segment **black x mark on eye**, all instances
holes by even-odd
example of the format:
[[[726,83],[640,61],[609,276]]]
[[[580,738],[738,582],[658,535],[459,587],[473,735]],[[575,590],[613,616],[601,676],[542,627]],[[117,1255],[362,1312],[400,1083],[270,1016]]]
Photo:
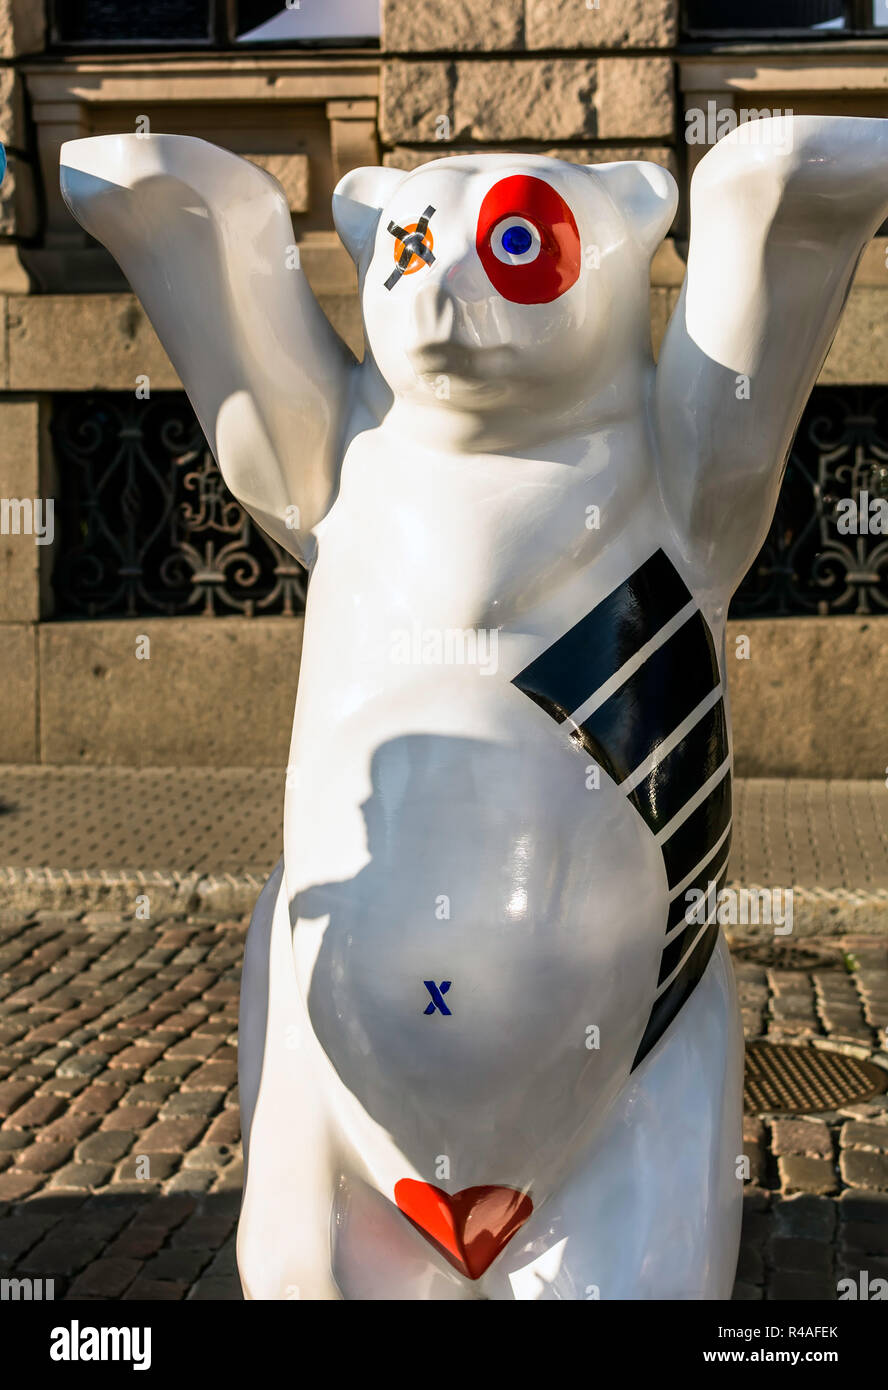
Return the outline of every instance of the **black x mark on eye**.
[[[390,291],[403,275],[412,273],[421,268],[420,262],[430,266],[434,263],[435,258],[431,248],[431,234],[428,230],[429,221],[436,209],[432,206],[427,206],[416,224],[404,229],[394,222],[389,222],[387,230],[396,240],[395,252],[401,245],[401,251],[396,257],[396,266],[385,282],[385,287]],[[418,258],[417,264],[412,264],[414,258]],[[429,242],[425,241],[428,232]]]

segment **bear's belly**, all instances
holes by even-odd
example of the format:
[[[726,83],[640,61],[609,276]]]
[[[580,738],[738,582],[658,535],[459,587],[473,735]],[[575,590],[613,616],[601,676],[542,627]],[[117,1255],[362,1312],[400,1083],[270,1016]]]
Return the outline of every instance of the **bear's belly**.
[[[641,818],[606,775],[597,788],[587,786],[588,757],[510,683],[451,668],[415,673],[396,695],[363,705],[333,728],[302,727],[297,743],[298,777],[289,794],[286,820],[287,878],[298,982],[315,1035],[343,1084],[406,1161],[401,1177],[449,1178],[451,1190],[489,1183],[532,1189],[538,1198],[570,1160],[571,1144],[586,1136],[629,1073],[657,985],[668,894],[661,852]]]

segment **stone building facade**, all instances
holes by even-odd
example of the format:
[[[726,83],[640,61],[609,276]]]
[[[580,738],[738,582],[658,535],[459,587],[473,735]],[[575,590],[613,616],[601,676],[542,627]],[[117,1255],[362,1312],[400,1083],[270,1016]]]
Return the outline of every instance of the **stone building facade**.
[[[747,109],[888,115],[888,42],[873,34],[805,32],[775,40],[765,35],[690,32],[677,0],[450,0],[441,6],[382,0],[380,42],[340,46],[211,43],[67,44],[59,39],[50,0],[0,0],[0,135],[10,159],[0,198],[0,493],[3,499],[69,499],[56,513],[70,553],[72,528],[87,531],[104,495],[95,477],[72,498],[71,461],[146,380],[153,401],[181,388],[144,315],[109,258],[69,217],[58,192],[58,153],[64,139],[139,128],[199,135],[258,161],[275,174],[288,194],[303,264],[324,308],[357,353],[363,346],[353,270],[331,227],[330,196],[339,175],[354,165],[381,162],[405,168],[446,153],[521,148],[585,162],[641,157],[668,164],[684,187],[706,144],[687,140],[694,120]],[[190,577],[207,599],[183,612],[69,604],[59,569],[62,535],[46,546],[9,527],[0,536],[1,762],[284,766],[299,663],[302,619],[283,608],[270,617],[248,599],[226,614],[213,599],[224,585],[216,550],[193,562]],[[867,602],[832,614],[737,619],[730,633],[750,636],[750,659],[731,663],[738,771],[751,775],[881,776],[888,760],[888,730],[878,694],[888,676],[885,619]],[[879,237],[861,261],[840,331],[823,372],[824,387],[888,387],[888,238]],[[684,273],[687,228],[682,213],[653,266],[651,301],[654,344],[661,338]],[[121,554],[118,565],[135,593],[141,558]],[[299,585],[278,556],[275,592]],[[129,514],[143,503],[137,472]],[[102,456],[114,487],[114,449]],[[151,659],[136,655],[147,635]]]

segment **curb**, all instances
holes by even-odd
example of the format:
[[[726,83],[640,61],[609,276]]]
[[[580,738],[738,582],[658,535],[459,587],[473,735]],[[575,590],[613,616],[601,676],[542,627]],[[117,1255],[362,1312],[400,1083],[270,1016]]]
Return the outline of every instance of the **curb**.
[[[852,935],[888,937],[888,889],[863,890],[833,889],[792,885],[793,897],[792,930],[790,935],[775,931],[771,925],[755,922],[726,924],[731,941],[745,944],[773,934],[777,941],[819,938],[828,939]],[[774,889],[756,884],[744,884],[732,879],[726,886],[752,902],[757,896],[765,902]]]
[[[137,909],[144,906],[150,915],[145,920],[159,916],[214,915],[221,917],[250,914],[266,880],[266,875],[246,874],[203,875],[196,873],[182,874],[176,871],[106,870],[60,870],[45,868],[0,868],[0,901],[5,914],[62,911],[84,912],[99,909],[135,918]]]
[[[150,917],[200,915],[224,917],[250,915],[268,876],[264,874],[185,874],[172,870],[80,870],[0,867],[0,909],[6,915],[59,911],[69,912],[108,911],[135,918],[138,907],[146,906]],[[864,890],[813,888],[793,885],[792,938],[838,938],[849,934],[888,938],[888,889]],[[727,923],[731,940],[740,943],[759,941],[773,933],[778,941],[790,939],[765,922]],[[765,903],[772,889],[731,880],[727,886],[751,904],[757,897]],[[144,896],[149,901],[143,905],[136,900]]]

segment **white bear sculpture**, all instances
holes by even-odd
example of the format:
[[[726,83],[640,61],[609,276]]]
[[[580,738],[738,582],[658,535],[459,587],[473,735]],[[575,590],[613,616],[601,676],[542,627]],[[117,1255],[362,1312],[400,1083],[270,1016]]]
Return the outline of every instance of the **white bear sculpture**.
[[[743,1174],[741,1130],[742,1035],[730,962],[717,922],[687,905],[725,877],[732,828],[724,623],[730,597],[767,533],[794,429],[834,333],[858,257],[888,211],[888,121],[805,117],[742,126],[708,153],[695,173],[687,280],[655,368],[649,337],[649,261],[672,223],[678,195],[670,174],[647,162],[584,167],[523,153],[441,158],[415,170],[358,168],[341,179],[332,201],[336,226],[357,267],[368,348],[359,365],[320,311],[299,265],[287,203],[273,179],[238,157],[194,138],[125,135],[78,140],[62,148],[62,187],[71,212],[118,259],[177,368],[230,489],[263,528],[311,570],[285,809],[284,856],[259,899],[248,937],[241,1006],[241,1099],[247,1162],[238,1256],[246,1296],[267,1299],[716,1299],[730,1296],[738,1248]]]

